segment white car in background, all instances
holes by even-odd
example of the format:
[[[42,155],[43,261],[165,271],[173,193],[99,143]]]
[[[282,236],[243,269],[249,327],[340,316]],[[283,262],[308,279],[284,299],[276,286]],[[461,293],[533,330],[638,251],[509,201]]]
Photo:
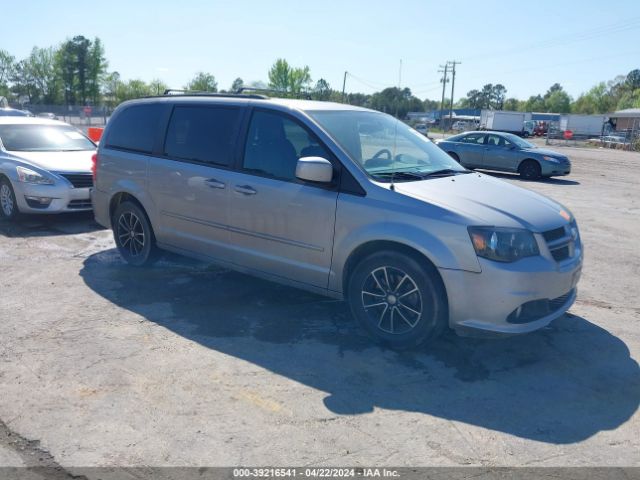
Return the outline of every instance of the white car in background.
[[[11,220],[21,213],[55,213],[86,210],[92,210],[90,191],[93,184],[92,167],[92,158],[96,150],[96,145],[82,133],[67,123],[42,118],[24,117],[0,117],[0,218]]]

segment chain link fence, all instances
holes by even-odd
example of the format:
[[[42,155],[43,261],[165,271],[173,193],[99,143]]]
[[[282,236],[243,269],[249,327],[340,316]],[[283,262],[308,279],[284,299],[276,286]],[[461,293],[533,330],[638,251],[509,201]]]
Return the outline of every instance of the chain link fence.
[[[14,107],[24,110],[27,110],[37,117],[42,117],[56,119],[69,123],[79,129],[84,130],[90,127],[104,127],[113,109],[103,106],[80,106],[48,105],[37,104],[27,105]]]
[[[545,136],[547,145],[608,148],[622,150],[640,152],[640,118],[634,118],[625,123],[626,128],[619,128],[615,129],[607,122],[604,123],[599,133],[584,131],[579,129],[566,130],[560,122],[549,122],[547,132]]]

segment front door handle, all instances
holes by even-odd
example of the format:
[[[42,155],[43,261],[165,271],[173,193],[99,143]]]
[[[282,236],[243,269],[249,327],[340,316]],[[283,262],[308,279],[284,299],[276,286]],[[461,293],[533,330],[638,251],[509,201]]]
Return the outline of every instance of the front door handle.
[[[239,193],[241,193],[245,195],[255,195],[257,192],[254,188],[248,185],[236,185],[235,187],[235,191]]]
[[[205,180],[205,182],[209,187],[219,189],[223,189],[226,187],[225,183],[219,181],[213,178],[208,178],[210,179]]]

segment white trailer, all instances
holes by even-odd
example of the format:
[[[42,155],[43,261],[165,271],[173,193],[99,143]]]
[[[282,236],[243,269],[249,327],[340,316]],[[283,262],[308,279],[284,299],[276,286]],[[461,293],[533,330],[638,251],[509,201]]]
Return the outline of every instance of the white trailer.
[[[602,135],[604,125],[607,119],[605,115],[564,114],[560,116],[559,129],[562,133],[568,130],[572,132],[574,137],[598,137]]]
[[[519,135],[523,135],[525,133],[524,126],[525,121],[531,120],[531,113],[527,112],[497,111],[487,110],[481,110],[480,129],[508,132]]]

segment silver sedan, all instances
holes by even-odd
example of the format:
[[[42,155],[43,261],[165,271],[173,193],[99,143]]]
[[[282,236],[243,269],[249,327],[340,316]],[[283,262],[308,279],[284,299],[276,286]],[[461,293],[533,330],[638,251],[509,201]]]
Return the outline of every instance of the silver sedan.
[[[85,210],[91,210],[90,189],[92,185],[92,157],[97,147],[86,136],[70,125],[63,122],[40,118],[18,117],[0,117],[0,218],[11,220],[21,213],[55,213]]]

